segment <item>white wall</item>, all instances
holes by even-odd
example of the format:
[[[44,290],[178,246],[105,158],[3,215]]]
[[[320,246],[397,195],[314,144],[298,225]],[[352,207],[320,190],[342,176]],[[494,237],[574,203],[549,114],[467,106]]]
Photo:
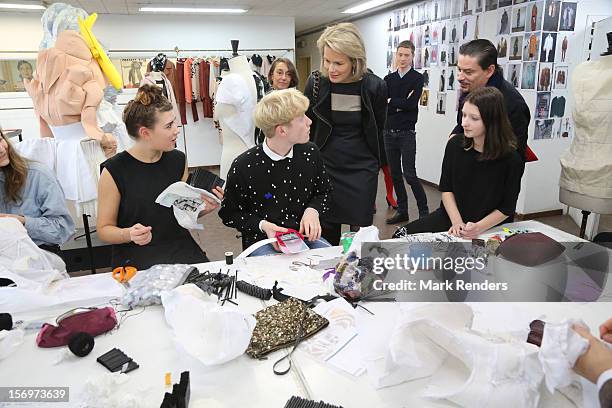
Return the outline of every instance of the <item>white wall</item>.
[[[563,208],[558,199],[558,181],[560,172],[559,155],[569,147],[571,140],[564,139],[542,140],[533,140],[534,123],[535,91],[521,91],[531,111],[532,119],[529,131],[529,145],[541,160],[527,165],[517,206],[517,213],[526,214]],[[444,149],[448,135],[456,123],[456,113],[457,91],[447,91],[446,115],[436,114],[434,105],[439,87],[440,68],[430,68],[430,105],[428,110],[421,108],[417,125],[417,171],[420,178],[437,184],[439,180]],[[386,29],[391,12],[384,12],[354,22],[362,33],[367,51],[368,66],[378,75],[382,77],[387,74],[386,61],[388,34]],[[570,79],[574,67],[582,61],[587,21],[599,20],[603,17],[612,15],[612,1],[590,0],[578,0],[578,6],[575,27],[568,49],[568,58],[570,70]],[[479,37],[489,39],[496,44],[497,10],[481,14],[482,24]],[[311,56],[313,69],[320,63],[316,42],[320,32],[296,39],[306,41],[306,47],[296,49],[297,56]],[[569,88],[567,92],[566,117],[571,112],[573,101]]]
[[[153,57],[157,50],[170,50],[176,47],[183,50],[220,49],[231,49],[230,39],[240,39],[239,49],[256,49],[264,51],[268,49],[295,49],[295,36],[294,17],[244,16],[188,16],[130,15],[112,15],[104,14],[99,16],[93,31],[107,50],[151,50],[143,53],[127,52],[116,52],[111,54],[111,58],[126,56]],[[0,59],[35,58],[42,35],[41,14],[31,13],[0,13]],[[221,145],[211,119],[203,119],[201,102],[199,108],[200,121],[193,124],[189,107],[187,114],[190,123],[184,128],[185,148],[190,166],[216,165],[220,164]],[[7,128],[24,128],[24,138],[38,137],[38,125],[35,121],[31,100],[25,92],[0,95],[0,126]],[[119,100],[120,104],[128,101],[133,93],[128,90]],[[192,55],[204,53],[184,53],[180,56]],[[230,54],[215,52],[207,55]],[[284,55],[293,59],[293,53]],[[282,52],[278,51],[274,54],[280,56]],[[177,54],[167,53],[173,57]]]

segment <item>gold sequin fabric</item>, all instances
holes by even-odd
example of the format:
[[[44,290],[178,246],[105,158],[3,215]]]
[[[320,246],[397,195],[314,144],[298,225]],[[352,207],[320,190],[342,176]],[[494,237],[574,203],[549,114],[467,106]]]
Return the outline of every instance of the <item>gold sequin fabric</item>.
[[[268,307],[260,311],[255,314],[256,324],[249,346],[246,351],[248,355],[254,358],[260,358],[273,351],[294,345],[299,335],[300,339],[308,338],[329,325],[329,321],[325,318],[319,315],[300,301],[294,298],[290,298],[285,301]]]

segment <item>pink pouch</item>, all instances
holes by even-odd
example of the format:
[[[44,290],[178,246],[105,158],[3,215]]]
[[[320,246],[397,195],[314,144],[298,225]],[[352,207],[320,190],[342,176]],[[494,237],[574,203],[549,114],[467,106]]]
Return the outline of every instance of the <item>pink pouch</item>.
[[[79,332],[84,332],[89,334],[94,337],[111,330],[116,326],[117,320],[115,311],[111,306],[103,308],[96,308],[89,310],[75,313],[63,318],[60,317],[57,322],[57,326],[45,323],[42,328],[37,337],[36,342],[39,347],[46,348],[63,346],[69,343],[73,335]]]

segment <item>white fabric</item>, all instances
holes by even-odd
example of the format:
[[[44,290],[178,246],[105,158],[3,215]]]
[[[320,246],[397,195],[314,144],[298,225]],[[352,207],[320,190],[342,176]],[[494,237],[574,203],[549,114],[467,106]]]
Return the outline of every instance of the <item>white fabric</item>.
[[[539,353],[539,359],[544,371],[546,385],[551,393],[558,389],[569,386],[577,377],[573,370],[577,359],[581,355],[588,349],[589,345],[588,341],[575,332],[572,328],[572,324],[579,324],[588,327],[584,322],[570,319],[559,323],[547,322],[544,327],[544,331],[541,345]]]
[[[443,350],[436,345],[416,329],[420,323],[432,324],[457,330],[471,327],[473,319],[473,313],[469,306],[460,303],[450,304],[437,303],[418,307],[404,312],[398,321],[390,335],[384,359],[376,359],[367,362],[367,370],[369,378],[376,388],[381,388],[395,385],[408,381],[433,375],[442,364],[446,356]]]
[[[251,93],[250,89],[241,75],[236,73],[231,73],[224,76],[216,92],[215,101],[219,103],[231,105],[236,109],[236,113],[223,119],[235,134],[239,136],[248,148],[254,147],[254,123],[253,114],[256,103],[256,96]]]
[[[69,125],[51,127],[55,137],[47,137],[27,140],[14,144],[15,148],[20,155],[30,160],[40,162],[53,171],[61,185],[67,200],[74,201],[78,218],[83,214],[95,216],[97,212],[97,187],[99,178],[100,164],[106,159],[98,140],[88,139],[80,122]]]
[[[99,168],[95,171],[94,166],[99,163],[101,157],[105,157],[98,141],[91,140],[87,137],[80,121],[73,124],[61,126],[50,126],[56,141],[56,175],[65,194],[67,200],[75,201],[80,216],[83,212],[83,207],[94,208],[97,200],[97,175]],[[95,215],[90,212],[86,212],[91,215]]]
[[[597,198],[612,199],[612,131],[612,68],[612,56],[606,56],[596,61],[585,62],[576,67],[572,75],[572,90],[574,97],[574,107],[573,116],[575,127],[575,132],[570,149],[561,155],[561,173],[559,185],[564,189]]]
[[[293,146],[291,149],[285,156],[282,156],[278,154],[271,150],[269,146],[267,144],[267,137],[262,145],[262,147],[264,152],[270,159],[274,161],[278,161],[289,158],[293,158]]]
[[[45,138],[28,139],[14,144],[15,150],[23,157],[33,161],[36,161],[43,164],[54,172],[55,175],[56,171],[56,142],[54,138],[50,137],[43,137]]]
[[[358,232],[354,236],[350,247],[347,253],[354,252],[357,254],[357,257],[361,257],[361,251],[362,243],[367,242],[378,242],[380,241],[378,228],[375,226],[370,226],[368,227],[361,227]]]
[[[507,338],[487,336],[471,330],[473,315],[471,308],[464,304],[444,304],[440,303],[406,311],[392,333],[389,344],[389,353],[385,360],[387,364],[385,376],[379,378],[379,387],[433,375],[432,380],[424,393],[427,398],[446,399],[460,406],[473,407],[537,407],[539,399],[539,389],[543,375],[537,359],[537,348],[521,340]],[[469,374],[460,384],[454,385],[444,382],[437,384],[435,374],[445,361],[453,356],[467,367]]]
[[[0,331],[0,360],[4,359],[14,353],[17,348],[23,343],[24,331],[19,329],[14,329],[9,331],[5,330]]]
[[[201,197],[202,194],[220,203],[219,199],[208,191],[191,186],[184,182],[175,182],[169,186],[157,197],[155,202],[166,207],[172,207],[174,215],[179,225],[186,229],[203,229],[203,226],[197,222],[198,216],[206,207],[206,203]]]
[[[116,392],[116,388],[130,380],[127,374],[115,372],[116,373],[105,373],[100,375],[87,378],[82,392],[76,399],[85,406],[89,408],[140,408],[145,406],[137,392],[132,393]]]
[[[135,143],[129,136],[126,127],[119,113],[115,110],[113,105],[106,100],[102,100],[99,105],[96,114],[97,114],[98,126],[106,133],[112,134],[117,141],[117,153],[128,149]]]
[[[174,333],[174,342],[179,350],[183,350],[207,366],[222,364],[242,355],[248,347],[256,322],[253,316],[228,305],[222,307],[216,303],[216,299],[206,294],[196,286],[192,284],[187,284],[162,293],[162,300],[166,321]]]
[[[41,249],[30,239],[24,226],[16,218],[0,218],[0,278],[9,279],[16,283],[16,287],[0,287],[0,310],[4,312],[13,312],[41,305],[40,295],[46,290],[53,281],[68,278],[64,262],[57,255]]]
[[[0,218],[0,267],[4,267],[9,271],[25,276],[31,276],[32,279],[39,281],[39,272],[53,270],[60,274],[63,272],[63,277],[69,277],[65,274],[66,266],[62,259],[58,256],[50,252],[40,249],[30,238],[24,225],[16,219],[12,217]]]

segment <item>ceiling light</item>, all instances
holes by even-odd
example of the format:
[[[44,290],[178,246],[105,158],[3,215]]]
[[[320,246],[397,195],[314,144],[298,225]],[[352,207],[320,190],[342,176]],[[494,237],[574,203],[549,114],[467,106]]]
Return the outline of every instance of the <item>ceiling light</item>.
[[[245,9],[223,8],[208,8],[186,7],[140,7],[138,11],[145,12],[174,13],[244,13],[249,11]]]
[[[361,12],[383,5],[391,2],[394,0],[371,0],[356,6],[347,9],[343,11],[342,12],[342,13],[351,14],[361,13]]]
[[[10,9],[31,10],[46,10],[45,6],[38,4],[25,4],[5,3],[0,3],[0,9]]]

